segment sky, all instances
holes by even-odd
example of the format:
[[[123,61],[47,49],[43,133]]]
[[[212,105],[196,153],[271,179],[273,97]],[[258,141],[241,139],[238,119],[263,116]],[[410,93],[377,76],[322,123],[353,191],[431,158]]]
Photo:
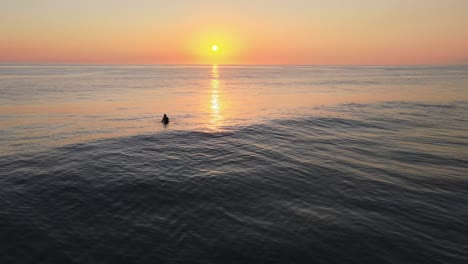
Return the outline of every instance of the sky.
[[[147,0],[0,0],[0,63],[141,64],[271,64],[344,65],[399,65],[460,64],[468,62],[468,0],[283,0],[192,1],[174,0],[169,1]],[[213,44],[219,47],[217,51],[212,50]]]

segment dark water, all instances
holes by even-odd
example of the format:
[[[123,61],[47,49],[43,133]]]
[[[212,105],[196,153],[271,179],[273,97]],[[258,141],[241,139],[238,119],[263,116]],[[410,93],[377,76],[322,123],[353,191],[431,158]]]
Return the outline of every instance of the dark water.
[[[5,155],[0,158],[0,263],[468,263],[468,102],[460,101],[448,103],[391,102],[374,104],[344,104],[328,107],[335,114],[273,120],[264,123],[230,127],[218,132],[200,132],[189,130],[172,130],[72,144],[39,152]]]

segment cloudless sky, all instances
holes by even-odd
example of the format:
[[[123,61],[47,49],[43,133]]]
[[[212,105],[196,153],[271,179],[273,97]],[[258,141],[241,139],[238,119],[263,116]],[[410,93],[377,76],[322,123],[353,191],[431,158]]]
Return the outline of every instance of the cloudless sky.
[[[187,64],[208,63],[270,64],[331,64],[335,65],[424,64],[454,64],[468,60],[468,0],[286,0],[190,1],[176,0],[168,1],[144,0],[0,0],[0,63],[86,63],[109,64]],[[219,45],[219,50],[215,53],[211,49],[211,45]]]

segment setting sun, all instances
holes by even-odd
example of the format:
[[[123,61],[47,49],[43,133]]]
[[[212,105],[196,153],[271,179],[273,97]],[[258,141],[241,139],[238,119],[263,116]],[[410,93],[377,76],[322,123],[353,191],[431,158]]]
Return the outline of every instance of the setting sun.
[[[213,45],[211,48],[213,52],[214,50],[214,52],[218,51],[218,46],[217,45]]]

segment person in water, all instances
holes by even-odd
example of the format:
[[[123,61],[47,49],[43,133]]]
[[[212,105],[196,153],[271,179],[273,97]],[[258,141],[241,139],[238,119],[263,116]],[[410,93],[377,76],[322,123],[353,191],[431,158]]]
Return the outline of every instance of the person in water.
[[[165,113],[161,121],[164,125],[167,125],[169,123],[169,119]]]

